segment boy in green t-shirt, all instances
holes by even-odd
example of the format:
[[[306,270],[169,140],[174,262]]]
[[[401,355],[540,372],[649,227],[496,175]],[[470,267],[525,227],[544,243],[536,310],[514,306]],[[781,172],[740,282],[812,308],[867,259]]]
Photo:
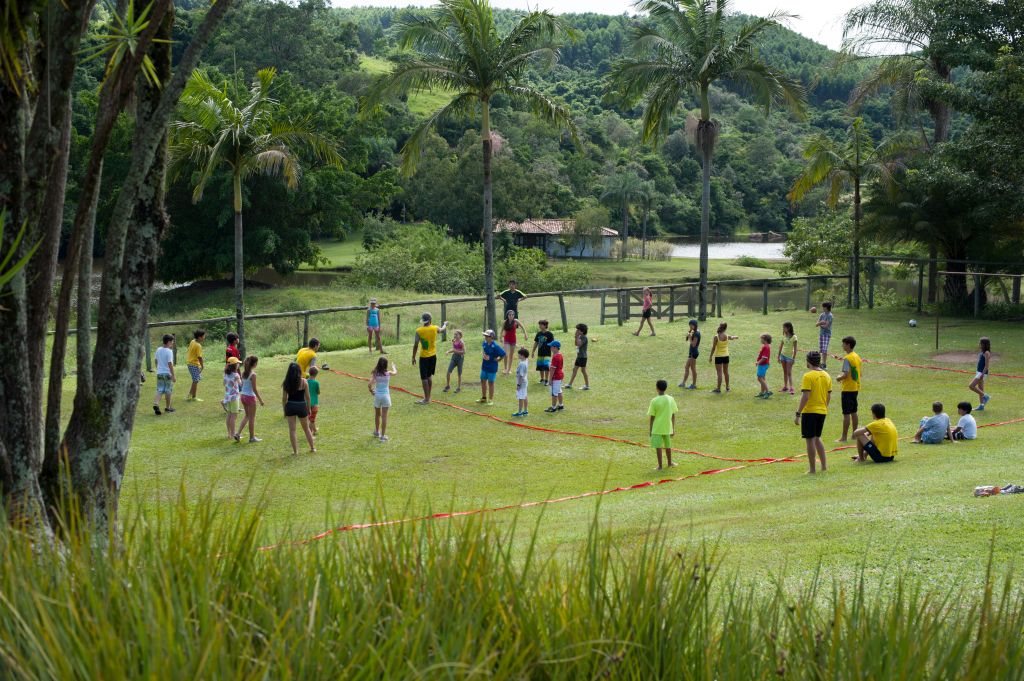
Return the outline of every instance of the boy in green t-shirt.
[[[320,393],[320,384],[317,377],[319,371],[316,366],[309,366],[309,378],[307,379],[310,401],[310,405],[309,422],[314,435],[318,434],[317,420],[319,399]]]
[[[671,439],[675,431],[675,415],[679,410],[673,397],[665,394],[668,386],[667,381],[663,380],[657,380],[656,387],[658,395],[651,400],[648,411],[649,421],[649,434],[652,448],[656,449],[658,465],[658,470],[662,470],[662,452],[664,451],[668,467],[676,465],[672,462],[672,450]]]

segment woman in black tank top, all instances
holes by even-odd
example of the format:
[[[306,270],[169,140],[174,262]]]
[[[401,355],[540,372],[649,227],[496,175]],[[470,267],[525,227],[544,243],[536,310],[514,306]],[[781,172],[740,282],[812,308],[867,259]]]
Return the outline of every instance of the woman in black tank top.
[[[297,363],[292,362],[287,369],[286,376],[282,385],[284,414],[288,422],[290,440],[294,456],[298,454],[296,431],[296,420],[300,422],[310,448],[311,453],[316,451],[313,435],[308,420],[308,416],[310,411],[308,387],[305,379],[302,378],[301,369]]]

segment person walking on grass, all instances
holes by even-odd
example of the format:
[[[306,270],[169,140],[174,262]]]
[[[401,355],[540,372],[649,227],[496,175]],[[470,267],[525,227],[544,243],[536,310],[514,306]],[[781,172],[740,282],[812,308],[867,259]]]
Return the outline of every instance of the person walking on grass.
[[[321,388],[321,384],[317,378],[319,370],[316,366],[309,367],[309,376],[307,383],[310,399],[310,404],[309,423],[314,436],[318,435],[317,419],[319,408],[319,400]]]
[[[835,378],[841,385],[841,402],[843,418],[843,426],[842,437],[836,442],[843,443],[848,442],[848,433],[858,430],[858,398],[861,385],[861,373],[862,361],[860,357],[854,350],[856,343],[855,337],[850,336],[842,338],[842,345],[844,352],[842,371]]]
[[[772,338],[770,334],[761,334],[760,339],[762,344],[756,360],[756,377],[761,390],[756,398],[769,399],[773,394],[769,389],[766,379],[767,372],[770,365],[771,346]]]
[[[793,327],[792,323],[787,321],[782,324],[782,338],[780,342],[778,353],[778,360],[782,366],[784,380],[783,393],[787,392],[791,395],[795,394],[793,376],[792,372],[798,349],[798,339]]]
[[[653,312],[653,296],[650,287],[644,287],[642,297],[642,312],[640,325],[637,330],[632,335],[639,336],[646,322],[650,330],[650,336],[656,335],[652,320]]]
[[[306,347],[300,349],[297,353],[295,361],[299,366],[302,373],[302,378],[305,379],[309,377],[309,369],[317,364],[317,353],[321,345],[320,341],[315,337],[309,339]]]
[[[974,409],[976,411],[984,411],[986,406],[990,399],[990,395],[985,392],[985,378],[989,375],[992,355],[991,350],[991,340],[987,337],[982,337],[979,342],[979,354],[977,363],[975,376],[969,385],[969,389],[979,396],[979,406]]]
[[[727,323],[723,322],[718,327],[710,353],[709,361],[714,363],[717,375],[717,387],[710,392],[721,393],[722,384],[724,379],[726,392],[730,392],[729,363],[730,359],[729,346],[730,341],[739,339],[739,337],[727,334]]]
[[[678,407],[673,397],[666,394],[668,385],[666,380],[657,380],[656,385],[657,396],[651,400],[648,411],[649,421],[649,434],[651,445],[656,451],[658,470],[663,470],[663,451],[666,458],[667,467],[675,466],[672,460],[672,444],[671,439],[675,433],[675,416],[678,411]]]
[[[886,415],[886,410],[884,404],[876,403],[871,406],[871,410],[874,420],[865,427],[855,429],[853,433],[857,443],[858,454],[852,459],[858,463],[864,463],[868,456],[874,463],[881,463],[892,462],[897,454],[898,444],[898,433],[894,424]]]
[[[425,405],[430,404],[432,389],[432,378],[436,371],[436,360],[438,335],[447,329],[448,324],[445,320],[440,328],[432,323],[432,315],[424,312],[421,316],[421,326],[416,329],[412,353],[412,365],[417,366],[417,353],[419,353],[419,371],[424,394],[423,398],[416,401],[416,404]]]
[[[293,456],[298,456],[298,446],[296,429],[300,424],[303,431],[311,453],[316,453],[314,438],[308,420],[310,409],[310,401],[307,381],[302,375],[302,370],[298,362],[293,362],[288,365],[285,378],[282,384],[282,403],[284,414],[288,423],[289,435]]]
[[[575,344],[577,348],[577,355],[574,364],[573,371],[568,384],[564,386],[567,389],[573,389],[573,384],[576,378],[577,372],[582,372],[584,383],[582,390],[590,390],[589,383],[589,377],[587,371],[589,338],[587,337],[588,329],[586,324],[581,323],[576,325],[575,332]]]
[[[158,417],[162,413],[159,404],[162,395],[165,402],[165,413],[172,413],[176,410],[172,406],[172,395],[176,378],[174,370],[174,360],[173,347],[176,340],[172,334],[165,334],[162,339],[162,346],[155,351],[154,355],[157,375],[156,390],[153,407],[154,412]]]
[[[505,318],[502,325],[502,338],[503,348],[505,352],[504,363],[504,372],[506,376],[511,374],[516,355],[516,348],[518,343],[517,330],[521,329],[524,335],[524,342],[528,342],[528,338],[526,329],[516,317],[514,310],[510,309],[505,312]]]
[[[239,437],[236,431],[237,417],[241,410],[240,401],[241,378],[238,370],[241,363],[236,357],[231,357],[227,361],[224,371],[224,397],[221,404],[226,414],[226,427],[228,438],[238,441]]]
[[[228,332],[226,336],[225,362],[226,362],[233,357],[241,361],[239,346],[240,337],[235,332]]]
[[[378,352],[383,354],[383,350],[381,336],[381,325],[380,310],[376,298],[370,298],[366,318],[366,325],[368,337],[367,343],[369,353],[372,354],[374,350],[374,342]]]
[[[250,355],[244,360],[241,376],[240,401],[245,415],[236,430],[235,439],[239,440],[244,429],[248,424],[250,443],[257,443],[263,441],[255,435],[255,422],[258,400],[259,406],[265,406],[257,386],[256,368],[259,360],[255,355]]]
[[[538,321],[539,330],[535,336],[535,341],[531,352],[531,356],[536,356],[536,369],[540,375],[540,384],[545,385],[549,382],[551,350],[551,344],[555,340],[552,332],[548,330],[549,324],[547,320],[542,319]]]
[[[192,382],[186,401],[193,401],[202,402],[203,400],[197,397],[197,391],[204,365],[202,342],[204,341],[206,334],[205,330],[201,329],[196,329],[193,333],[193,340],[188,344],[186,363]]]
[[[508,288],[497,296],[503,301],[504,307],[503,316],[507,316],[509,311],[513,311],[514,318],[518,319],[518,303],[528,297],[522,291],[518,290],[516,280],[508,280]]]
[[[688,325],[688,330],[685,339],[688,351],[687,359],[685,364],[683,380],[678,385],[678,387],[684,387],[691,390],[697,389],[696,383],[697,377],[696,367],[699,354],[699,348],[701,340],[701,334],[698,327],[698,321],[694,319],[690,319]],[[687,380],[692,375],[691,383],[687,386]]]
[[[550,344],[552,351],[550,370],[551,406],[544,411],[549,412],[554,412],[564,410],[564,400],[562,386],[562,382],[564,378],[564,359],[560,349],[560,342],[556,340]]]
[[[512,414],[513,417],[523,417],[528,416],[528,396],[529,368],[528,361],[530,352],[524,346],[518,350],[518,355],[519,359],[516,371],[516,396],[518,404],[518,411]]]
[[[442,392],[448,393],[451,388],[450,384],[453,371],[457,370],[457,386],[454,392],[461,393],[463,372],[465,356],[465,344],[463,340],[463,334],[461,330],[455,330],[453,336],[452,347],[445,353],[451,356],[447,370],[446,381],[446,385]]]
[[[821,471],[825,472],[827,468],[825,449],[821,437],[826,418],[832,390],[832,378],[821,366],[821,354],[817,351],[810,351],[805,358],[808,371],[803,375],[801,383],[801,399],[795,415],[795,423],[801,427],[801,435],[805,440],[810,474],[816,474],[816,457],[820,464]]]
[[[815,326],[819,328],[819,352],[822,359],[820,368],[825,369],[827,365],[828,350],[832,334],[833,320],[832,308],[833,304],[829,300],[822,303],[823,312],[819,316]]]
[[[505,352],[495,341],[495,331],[488,329],[483,333],[484,339],[482,346],[482,360],[480,376],[482,395],[478,402],[482,404],[493,405],[495,382],[499,367],[499,360],[505,356]]]
[[[368,389],[373,397],[374,419],[374,437],[383,443],[389,440],[387,433],[388,414],[392,404],[390,394],[390,379],[398,373],[394,363],[390,363],[386,357],[380,357],[371,373]]]

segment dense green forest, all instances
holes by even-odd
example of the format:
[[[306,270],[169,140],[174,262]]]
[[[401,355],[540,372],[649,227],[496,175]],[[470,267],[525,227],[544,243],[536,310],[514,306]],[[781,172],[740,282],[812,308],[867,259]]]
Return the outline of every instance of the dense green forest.
[[[377,116],[359,117],[358,97],[396,54],[393,26],[411,9],[333,9],[323,0],[305,0],[295,5],[258,0],[233,8],[203,60],[211,79],[244,91],[259,68],[277,68],[274,95],[288,115],[337,140],[345,163],[338,169],[307,160],[298,190],[287,190],[278,178],[256,177],[246,184],[245,258],[247,267],[270,266],[284,273],[318,258],[315,240],[360,230],[366,215],[379,213],[400,221],[429,221],[469,240],[479,239],[481,156],[477,121],[443,125],[426,145],[415,174],[405,178],[398,171],[398,153],[415,123],[445,101],[434,92],[387,103]],[[553,67],[531,72],[532,84],[570,107],[582,133],[581,145],[497,98],[492,123],[499,139],[494,160],[494,210],[495,218],[566,217],[599,203],[607,185],[622,174],[636,175],[649,186],[649,228],[655,234],[694,235],[700,227],[700,164],[680,115],[657,148],[640,143],[637,109],[624,109],[610,93],[607,78],[613,63],[625,52],[635,18],[582,14],[565,17],[579,34]],[[742,88],[729,85],[712,91],[714,114],[723,124],[713,168],[711,233],[729,235],[751,231],[789,232],[795,220],[822,212],[827,186],[816,189],[794,206],[786,195],[806,165],[802,153],[808,140],[823,133],[839,139],[852,122],[851,97],[878,60],[847,61],[840,68],[836,53],[785,28],[776,28],[758,49],[769,63],[802,82],[808,91],[808,113],[802,120],[781,109],[767,116],[752,105]],[[927,229],[939,229],[928,194],[938,198],[972,190],[963,186],[987,171],[973,167],[954,172],[949,159],[977,158],[985,137],[970,135],[988,113],[987,73],[996,70],[996,59],[1015,60],[1014,53],[992,43],[954,60],[956,86],[946,96],[957,101],[952,118],[950,150],[927,149],[933,122],[924,111],[898,118],[885,88],[861,99],[857,110],[873,139],[881,139],[903,125],[930,153],[901,188],[904,201],[870,193],[866,206],[880,240],[934,241]],[[213,176],[200,202],[193,204],[191,178],[185,172],[173,178],[167,201],[173,226],[160,261],[161,276],[174,281],[220,275],[232,269],[230,177],[225,173]],[[971,231],[978,211],[1003,221],[998,233],[1016,238],[1020,213],[1011,204],[998,207],[967,204],[955,208],[958,229],[946,250],[954,257],[981,256],[1006,243],[984,246]],[[77,73],[73,168],[80,172],[86,158],[101,66],[86,62]],[[183,50],[204,10],[201,3],[180,3],[175,22],[175,51]],[[125,119],[108,154],[107,171],[123,169],[132,130]],[[1011,24],[1014,18],[984,16],[966,30],[994,35],[993,23]],[[100,200],[97,244],[103,244],[102,219],[117,192],[109,182]],[[511,27],[515,12],[495,9],[498,27]],[[1003,145],[998,152],[1016,173],[1020,159]],[[613,227],[622,227],[622,206],[609,203]],[[630,222],[640,220],[641,206],[630,206]],[[1015,93],[1020,75],[1010,77],[1007,93]]]

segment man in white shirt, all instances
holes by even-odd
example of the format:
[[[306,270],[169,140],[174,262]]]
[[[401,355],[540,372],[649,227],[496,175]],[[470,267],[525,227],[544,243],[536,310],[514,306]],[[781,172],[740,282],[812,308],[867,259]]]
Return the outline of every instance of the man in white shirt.
[[[159,406],[161,394],[165,397],[165,412],[172,413],[176,410],[171,406],[173,389],[176,378],[174,371],[174,357],[173,350],[175,339],[172,334],[164,334],[162,346],[156,350],[154,354],[157,376],[156,393],[153,406],[154,413],[158,416],[162,413]]]

